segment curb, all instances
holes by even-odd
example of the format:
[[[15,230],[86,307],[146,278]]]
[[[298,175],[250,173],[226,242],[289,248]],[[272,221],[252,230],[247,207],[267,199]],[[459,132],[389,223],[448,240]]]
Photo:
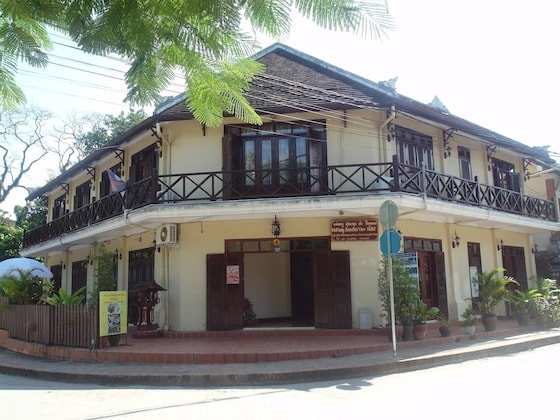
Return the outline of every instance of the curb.
[[[484,339],[473,340],[473,344],[463,342],[449,345],[420,347],[402,350],[396,357],[390,352],[311,360],[243,364],[205,365],[181,365],[165,369],[160,365],[137,363],[118,364],[101,362],[97,363],[56,361],[18,354],[4,350],[0,351],[0,373],[46,380],[73,383],[88,383],[102,385],[138,385],[168,387],[193,387],[260,386],[348,379],[360,377],[385,375],[423,369],[488,357],[494,357],[510,353],[529,350],[539,347],[560,343],[560,330],[551,330],[547,332],[525,334],[521,336],[505,337],[490,340]],[[153,373],[139,373],[146,370]]]

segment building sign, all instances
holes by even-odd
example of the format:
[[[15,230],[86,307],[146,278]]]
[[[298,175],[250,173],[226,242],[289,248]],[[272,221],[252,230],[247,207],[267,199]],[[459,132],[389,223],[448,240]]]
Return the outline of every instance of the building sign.
[[[127,333],[127,321],[128,295],[127,291],[101,291],[99,298],[99,308],[100,316],[99,320],[100,330],[100,336],[107,336]]]
[[[231,284],[239,284],[240,280],[240,269],[239,265],[228,265],[226,268],[226,282],[228,285]]]
[[[372,240],[378,240],[378,221],[375,219],[338,219],[336,220],[331,220],[331,240],[336,241]]]

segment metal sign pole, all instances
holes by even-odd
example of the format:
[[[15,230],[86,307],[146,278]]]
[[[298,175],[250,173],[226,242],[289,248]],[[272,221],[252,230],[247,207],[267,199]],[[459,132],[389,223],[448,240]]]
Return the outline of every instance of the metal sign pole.
[[[390,298],[391,318],[392,338],[392,342],[393,354],[395,358],[397,353],[396,342],[396,325],[395,316],[394,293],[393,274],[391,244],[391,234],[387,235],[388,253],[388,268],[389,286]]]
[[[394,357],[396,357],[397,352],[396,343],[396,323],[394,297],[393,267],[392,256],[392,231],[396,223],[398,216],[398,207],[392,200],[387,200],[380,205],[379,216],[380,221],[384,227],[387,241],[387,253],[386,253],[388,260],[387,266],[389,286],[390,304],[390,318],[392,334],[392,344]]]

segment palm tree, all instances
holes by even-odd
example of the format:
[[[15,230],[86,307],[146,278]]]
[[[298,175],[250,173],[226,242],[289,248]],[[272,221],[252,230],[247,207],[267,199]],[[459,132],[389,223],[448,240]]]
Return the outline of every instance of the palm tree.
[[[513,278],[501,275],[505,270],[502,268],[495,268],[489,272],[478,273],[477,281],[479,289],[478,310],[481,314],[483,323],[487,331],[493,331],[496,327],[496,316],[494,312],[496,305],[508,297],[508,290],[506,286],[513,284],[518,284]]]

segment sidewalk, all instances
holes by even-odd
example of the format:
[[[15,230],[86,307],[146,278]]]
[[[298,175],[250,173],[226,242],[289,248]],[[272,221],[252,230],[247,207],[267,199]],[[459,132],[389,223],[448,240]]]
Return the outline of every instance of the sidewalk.
[[[397,343],[396,356],[386,338],[378,335],[342,334],[344,341],[355,342],[354,337],[374,341],[383,347],[372,347],[367,352],[346,355],[341,352],[334,352],[328,357],[307,358],[296,360],[264,361],[228,363],[163,363],[79,361],[57,360],[20,354],[6,350],[0,349],[0,373],[67,382],[91,383],[109,385],[141,385],[203,387],[277,385],[291,383],[346,379],[394,373],[426,368],[478,358],[496,356],[560,342],[560,329],[537,330],[531,327],[523,329],[513,328],[504,328],[491,333],[482,332],[473,337],[458,333],[447,340],[435,336],[419,341]],[[157,342],[158,352],[162,352],[164,347],[173,348],[172,339],[160,338]],[[130,354],[133,349],[122,346],[113,351]],[[294,341],[294,335],[286,334],[286,342]],[[236,342],[247,344],[249,340],[236,338]],[[317,340],[316,336],[307,341],[307,346]],[[259,342],[258,338],[248,344],[252,346]],[[201,342],[210,342],[202,338]]]

